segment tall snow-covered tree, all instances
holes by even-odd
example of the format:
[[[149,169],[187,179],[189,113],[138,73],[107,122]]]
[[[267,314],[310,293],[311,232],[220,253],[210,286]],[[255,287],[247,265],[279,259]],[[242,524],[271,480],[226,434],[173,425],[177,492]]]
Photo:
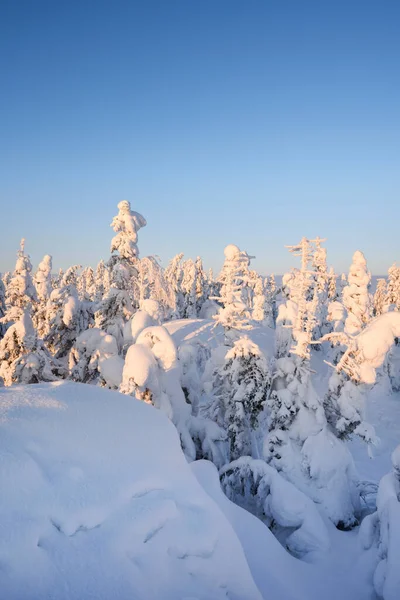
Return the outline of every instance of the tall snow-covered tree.
[[[25,252],[25,240],[22,239],[19,251],[17,253],[17,259],[15,269],[6,289],[6,313],[4,317],[5,323],[10,323],[18,321],[24,312],[24,309],[28,306],[35,303],[37,299],[36,291],[31,277],[32,265],[29,257]]]
[[[230,244],[224,249],[225,259],[219,280],[221,284],[220,293],[219,297],[215,298],[222,306],[218,314],[215,318],[217,323],[221,324],[224,328],[228,339],[236,336],[238,331],[251,329],[250,320],[251,315],[246,286],[247,287],[250,258],[246,252],[240,250],[237,246]]]
[[[389,309],[389,305],[387,301],[388,292],[387,291],[387,281],[381,277],[377,282],[377,287],[374,295],[373,302],[373,312],[374,316],[378,316],[384,313]]]
[[[138,238],[138,231],[147,224],[145,218],[140,214],[132,210],[130,202],[126,200],[122,200],[118,205],[119,212],[113,219],[111,226],[116,233],[111,243],[111,253],[116,251],[121,259],[133,261],[139,256],[139,252],[137,244]]]
[[[137,244],[139,230],[147,224],[143,216],[132,210],[129,201],[123,200],[118,205],[119,212],[113,219],[111,226],[116,233],[111,243],[111,257],[107,265],[110,271],[110,287],[99,303],[95,315],[95,325],[115,337],[120,351],[122,350],[123,342],[123,329],[125,324],[134,311],[134,303],[138,308],[138,300],[134,298],[134,280],[138,275],[137,267],[139,252]]]
[[[182,289],[183,271],[182,259],[184,255],[181,252],[171,259],[165,270],[165,278],[169,285],[175,297],[175,308],[171,317],[174,319],[179,319],[184,317],[185,303],[185,297]]]
[[[328,273],[328,299],[333,302],[337,300],[339,296],[337,290],[337,276],[332,266],[329,270]]]
[[[196,275],[196,315],[199,316],[202,309],[204,305],[207,301],[210,295],[209,291],[208,278],[206,273],[204,270],[202,259],[198,256],[195,261]]]
[[[133,293],[139,308],[142,308],[145,301],[149,299],[158,302],[162,308],[164,319],[168,318],[175,311],[175,296],[172,287],[166,279],[164,271],[155,256],[148,256],[138,260],[136,264],[137,275],[133,280]]]
[[[96,268],[95,277],[95,297],[94,299],[96,303],[99,303],[108,292],[110,288],[111,283],[110,278],[110,272],[103,259],[98,264]]]
[[[36,288],[37,298],[37,302],[34,308],[32,316],[33,323],[38,335],[41,339],[45,335],[47,326],[46,321],[47,303],[53,288],[52,287],[52,257],[49,255],[45,255],[39,265],[36,273],[34,277],[34,283]]]
[[[400,310],[400,267],[394,263],[388,270],[387,296],[386,301],[388,305],[393,305],[396,310]]]
[[[215,370],[213,377],[213,400],[204,413],[210,420],[214,421],[228,433],[228,447],[227,462],[238,459],[242,456],[251,456],[256,459],[260,456],[259,419],[265,403],[271,383],[271,375],[268,362],[258,346],[247,337],[243,336],[238,339],[226,354],[224,364]]]
[[[49,297],[52,290],[52,277],[51,279],[52,271],[52,255],[45,255],[39,265],[36,273],[34,279],[34,283],[36,288],[37,296],[39,300],[47,300]]]
[[[91,302],[95,300],[96,293],[96,289],[95,274],[91,266],[87,266],[89,267],[84,268],[80,274],[77,279],[77,287],[78,295],[81,301]]]
[[[252,301],[252,319],[264,325],[274,329],[274,320],[272,300],[272,295],[268,295],[268,289],[265,284],[265,282],[261,276],[257,276],[254,287],[254,293]]]
[[[80,266],[71,266],[65,273],[61,282],[61,287],[52,291],[47,305],[46,318],[46,332],[44,336],[44,340],[47,347],[57,359],[66,358],[71,348],[79,334],[88,328],[91,320],[91,316],[84,304],[79,299],[77,289],[77,272]]]
[[[195,263],[190,257],[183,264],[182,290],[184,295],[184,305],[183,318],[196,318],[197,314],[196,297],[196,287],[197,271]]]
[[[343,287],[343,303],[347,311],[347,316],[345,324],[345,332],[351,335],[358,334],[370,320],[372,316],[372,298],[369,290],[371,279],[371,275],[367,268],[367,262],[362,252],[356,251],[353,256],[352,263],[350,267],[347,286]]]
[[[64,270],[61,268],[60,268],[57,274],[52,277],[52,288],[54,289],[58,289],[61,285],[62,280],[64,276]]]

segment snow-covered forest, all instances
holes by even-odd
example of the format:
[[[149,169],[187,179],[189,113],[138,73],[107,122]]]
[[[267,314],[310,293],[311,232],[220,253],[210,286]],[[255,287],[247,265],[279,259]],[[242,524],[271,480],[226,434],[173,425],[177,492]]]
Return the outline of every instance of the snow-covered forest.
[[[3,273],[0,283],[0,404],[1,415],[0,456],[5,466],[0,475],[5,532],[0,542],[0,585],[8,600],[44,597],[52,589],[52,598],[152,598],[225,598],[395,600],[400,600],[400,316],[400,266],[393,264],[372,289],[367,260],[361,249],[354,248],[347,273],[336,273],[329,264],[325,238],[288,240],[294,267],[281,277],[261,275],[251,268],[251,254],[233,244],[226,246],[221,273],[204,270],[202,259],[179,254],[163,267],[155,256],[140,256],[139,235],[147,220],[123,199],[112,222],[110,256],[93,266],[74,265],[55,274],[50,253],[34,268],[29,258],[29,239],[20,241],[14,272]],[[36,550],[50,546],[57,568],[66,568],[67,591]],[[84,593],[85,573],[95,585],[92,597]],[[126,493],[126,501],[112,499],[111,486]],[[47,543],[39,525],[46,518],[51,525]],[[70,460],[70,480],[65,479],[60,466]],[[92,473],[87,494],[77,488]],[[28,575],[19,568],[21,554],[29,565]],[[37,468],[53,496],[42,490]],[[140,497],[138,512],[127,500]],[[113,423],[113,435],[109,436],[106,423]],[[158,582],[152,580],[156,562]],[[26,593],[33,584],[36,595]]]

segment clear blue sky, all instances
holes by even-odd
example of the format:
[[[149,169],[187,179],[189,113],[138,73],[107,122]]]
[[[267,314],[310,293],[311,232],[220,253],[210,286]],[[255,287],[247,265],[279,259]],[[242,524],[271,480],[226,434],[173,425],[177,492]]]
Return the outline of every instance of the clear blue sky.
[[[295,263],[283,245],[296,243],[303,235],[327,237],[328,259],[339,271],[347,270],[353,251],[363,249],[373,274],[382,274],[400,255],[400,4],[399,0],[161,0],[157,1],[3,0],[0,4],[0,173],[0,270],[12,269],[20,237],[25,236],[27,250],[36,264],[44,253],[52,253],[55,267],[77,263],[95,265],[101,257],[108,258],[112,232],[109,227],[117,202],[126,198],[149,222],[139,235],[141,255],[158,254],[164,263],[181,250],[188,256],[202,255],[206,266],[220,267],[225,244],[235,243],[257,257],[254,265],[261,273],[282,273]]]

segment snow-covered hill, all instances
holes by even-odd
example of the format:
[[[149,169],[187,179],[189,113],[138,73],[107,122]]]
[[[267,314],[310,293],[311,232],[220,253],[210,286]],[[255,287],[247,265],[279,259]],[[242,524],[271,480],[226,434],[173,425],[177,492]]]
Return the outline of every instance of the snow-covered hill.
[[[48,384],[14,387],[0,390],[0,503],[1,525],[0,548],[0,597],[5,600],[80,600],[92,598],[97,600],[222,599],[258,600],[262,597],[253,580],[241,545],[232,527],[215,503],[202,489],[183,456],[175,428],[161,412],[130,397],[86,385],[67,383]]]

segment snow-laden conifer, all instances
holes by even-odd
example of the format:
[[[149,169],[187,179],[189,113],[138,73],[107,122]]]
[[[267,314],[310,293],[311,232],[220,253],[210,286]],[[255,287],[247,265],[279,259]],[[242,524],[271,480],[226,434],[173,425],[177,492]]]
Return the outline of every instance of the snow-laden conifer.
[[[224,250],[225,258],[222,270],[219,278],[221,283],[220,294],[216,299],[222,306],[218,314],[215,318],[217,323],[224,327],[228,338],[234,338],[238,331],[251,329],[250,318],[251,317],[246,286],[249,278],[249,272],[250,256],[245,252],[240,250],[237,246],[230,244]]]
[[[44,381],[54,381],[65,374],[65,370],[59,362],[53,358],[37,335],[30,314],[30,305],[23,309],[19,319],[9,327],[0,343],[0,375],[7,386],[17,383],[28,384]]]
[[[4,322],[9,324],[18,321],[24,312],[25,308],[36,302],[37,298],[36,291],[31,277],[32,266],[29,255],[25,254],[25,240],[22,238],[19,251],[17,253],[17,259],[14,271],[6,288],[6,313],[4,317]]]
[[[347,280],[347,284],[343,289],[343,303],[347,311],[347,316],[345,324],[345,332],[350,335],[354,335],[360,332],[370,320],[372,316],[372,298],[369,290],[371,279],[371,275],[367,268],[367,263],[365,257],[361,251],[355,251]]]

